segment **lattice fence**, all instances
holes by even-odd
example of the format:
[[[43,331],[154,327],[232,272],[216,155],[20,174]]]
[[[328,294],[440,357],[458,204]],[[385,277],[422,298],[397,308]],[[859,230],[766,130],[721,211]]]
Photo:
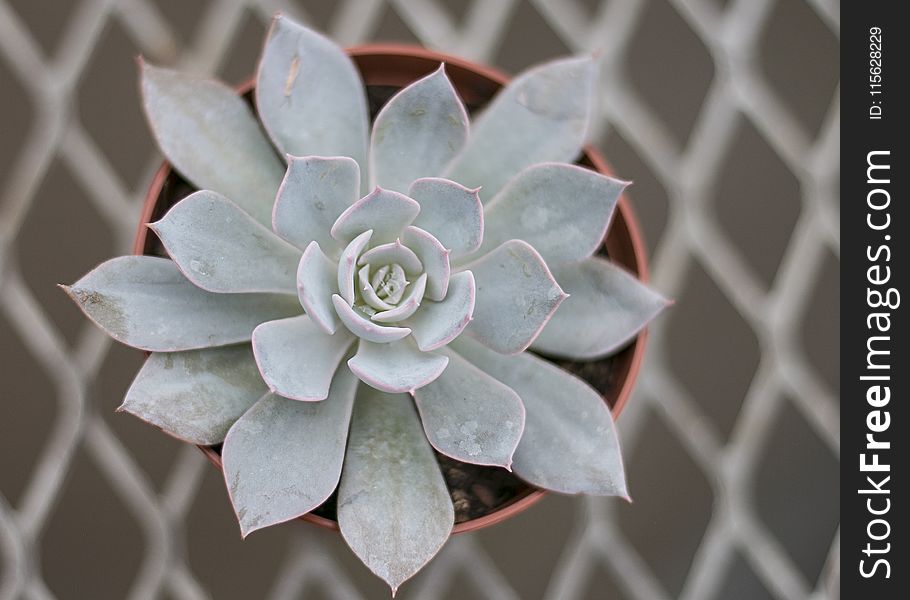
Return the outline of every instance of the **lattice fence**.
[[[0,598],[90,597],[67,585],[60,563],[94,564],[65,547],[104,557],[106,544],[134,549],[135,564],[95,564],[99,573],[127,570],[127,588],[90,588],[107,597],[194,599],[207,597],[336,598],[385,597],[340,549],[337,537],[300,524],[251,545],[238,566],[199,569],[198,500],[212,471],[195,449],[166,447],[175,456],[164,472],[149,473],[134,441],[113,423],[107,380],[128,377],[105,366],[114,348],[89,325],[72,326],[68,309],[50,297],[35,269],[74,253],[72,279],[102,257],[68,247],[42,230],[38,214],[47,202],[68,203],[68,198],[45,199],[46,181],[62,171],[91,207],[63,228],[99,232],[109,254],[128,252],[144,191],[159,160],[143,138],[140,166],[126,174],[116,153],[129,153],[129,140],[98,141],[85,108],[84,83],[100,70],[111,28],[149,58],[197,72],[218,72],[252,23],[257,37],[276,9],[317,24],[344,45],[372,39],[390,28],[434,48],[484,62],[500,62],[513,45],[541,53],[539,35],[571,52],[599,51],[604,84],[596,137],[628,159],[644,180],[632,199],[664,224],[647,227],[654,243],[652,279],[656,288],[679,301],[675,311],[653,326],[650,351],[638,389],[620,422],[636,504],[629,507],[603,499],[551,499],[520,518],[540,535],[542,518],[556,518],[563,537],[530,539],[509,525],[453,539],[436,561],[401,593],[406,598],[726,598],[837,599],[839,559],[836,517],[804,531],[809,548],[828,548],[820,562],[780,532],[792,521],[837,511],[830,476],[821,491],[787,487],[789,482],[821,472],[836,473],[839,450],[837,388],[805,346],[830,339],[831,322],[812,325],[814,314],[831,314],[829,270],[839,256],[839,111],[835,79],[823,105],[804,110],[764,63],[762,47],[795,40],[794,62],[827,44],[836,50],[824,59],[835,64],[840,12],[837,0],[568,0],[443,2],[435,0],[353,0],[291,4],[277,0],[213,0],[191,2],[194,26],[189,36],[171,17],[179,0],[61,0],[46,2],[0,0],[0,95],[25,99],[27,116],[21,140],[0,129],[0,144],[12,147],[0,175],[0,302],[4,353],[0,438],[4,438],[0,503]],[[700,95],[652,85],[632,68],[651,48],[640,41],[667,14],[699,46],[710,72]],[[745,130],[765,152],[745,159],[758,174],[743,185],[784,174],[792,181],[793,203],[769,197],[767,206],[743,208],[719,198]],[[684,366],[711,361],[718,381],[730,377],[723,353],[757,355],[738,396],[707,401],[703,386],[688,382]],[[103,510],[114,501],[132,522],[125,539],[92,537],[93,514],[83,522],[70,509],[77,502]],[[728,226],[731,212],[744,236],[780,238],[779,260],[756,268],[753,253]],[[31,434],[34,451],[12,447],[16,419],[25,404],[42,407],[45,423]],[[652,459],[681,454],[697,478],[662,486]],[[706,297],[692,286],[701,277],[739,324],[728,331],[698,307]],[[686,503],[701,493],[705,506],[647,528],[643,509]],[[253,588],[224,588],[244,562],[252,570],[274,563]],[[671,53],[650,62],[668,82],[679,82]],[[812,32],[802,32],[778,11],[792,11],[815,24]],[[654,189],[667,196],[665,212],[650,209],[645,192]],[[688,547],[674,542],[681,520],[697,533]],[[14,381],[28,367],[39,373],[40,383],[17,387]],[[776,462],[768,457],[788,443],[799,456]],[[636,484],[639,464],[657,484]],[[84,463],[96,476],[90,481],[73,470]],[[234,527],[226,510],[220,510],[218,527]],[[818,63],[802,76],[804,80],[832,66]],[[35,37],[49,27],[53,48]],[[698,331],[711,333],[706,347]],[[526,547],[546,546],[544,555]],[[694,330],[692,341],[677,339]]]

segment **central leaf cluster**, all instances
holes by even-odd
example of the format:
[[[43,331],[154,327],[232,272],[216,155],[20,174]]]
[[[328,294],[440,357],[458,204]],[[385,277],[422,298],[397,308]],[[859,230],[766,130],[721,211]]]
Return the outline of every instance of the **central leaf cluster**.
[[[377,313],[391,310],[397,306],[411,282],[407,280],[408,275],[402,266],[398,263],[385,264],[371,273],[371,266],[368,262],[358,273],[358,279],[361,286],[359,293],[360,302],[355,302],[355,307],[359,310],[375,320],[386,320],[388,315],[377,315]],[[362,258],[359,264],[364,263]],[[416,272],[411,272],[412,277]]]
[[[384,323],[398,322],[411,316],[418,308],[425,292],[427,276],[423,271],[423,264],[413,251],[396,238],[395,242],[377,246],[361,254],[357,261],[358,268],[355,285],[354,307],[372,321]],[[351,276],[342,268],[339,272],[339,277]]]

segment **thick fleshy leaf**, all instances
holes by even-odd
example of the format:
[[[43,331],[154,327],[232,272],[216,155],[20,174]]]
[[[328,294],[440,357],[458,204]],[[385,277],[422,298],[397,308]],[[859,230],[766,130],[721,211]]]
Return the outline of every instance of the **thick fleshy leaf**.
[[[448,491],[431,447],[427,441],[411,400],[407,395],[387,395],[360,385],[355,404],[338,500],[338,521],[342,536],[358,557],[390,586],[394,595],[400,585],[423,567],[440,549],[449,536],[454,525],[454,511]]]
[[[371,318],[374,321],[384,323],[396,323],[404,320],[412,316],[420,306],[423,300],[426,287],[427,276],[424,272],[415,282],[410,285],[406,294],[399,304],[392,309],[374,314]]]
[[[358,265],[365,265],[369,264],[380,266],[395,263],[399,264],[408,274],[419,274],[422,270],[422,263],[414,252],[402,244],[400,240],[376,246],[363,253],[358,260]]]
[[[127,392],[125,399],[118,411],[126,411],[182,440],[193,444],[212,445],[222,442],[229,429],[266,391],[249,345],[239,345],[171,353],[153,353],[146,361]]]
[[[593,254],[602,243],[616,203],[626,183],[574,165],[549,163],[530,167],[511,180],[485,208],[485,228],[481,254],[511,239],[521,239],[531,244],[551,267],[565,262],[581,260]]]
[[[553,274],[570,296],[561,306],[532,345],[534,350],[550,355],[580,360],[587,360],[612,353],[628,342],[670,303],[621,268],[601,258],[592,257],[580,262],[563,265],[554,269]]]
[[[468,135],[468,116],[462,102],[446,74],[443,64],[435,72],[405,87],[388,101],[377,116],[373,125],[370,154],[370,169],[374,184],[404,193],[417,178],[440,175],[444,168],[463,147]]]
[[[337,280],[337,265],[324,254],[317,241],[313,241],[305,250],[299,262],[297,273],[297,285],[298,297],[307,315],[328,334],[335,334],[338,324],[338,318],[331,300],[332,295],[338,293]]]
[[[342,246],[330,235],[331,228],[339,216],[360,198],[360,169],[353,159],[346,157],[326,157],[313,156],[301,157],[289,156],[288,168],[283,181],[277,193],[272,220],[273,230],[283,238],[301,249],[306,248],[311,241],[317,241],[322,249],[334,258],[338,256]]]
[[[476,297],[472,320],[466,331],[490,348],[505,354],[514,354],[525,350],[534,340],[566,296],[537,252],[528,244],[519,240],[509,240],[467,267],[473,272],[476,285]]]
[[[406,323],[412,330],[412,334],[420,350],[429,351],[443,346],[459,335],[470,322],[475,302],[475,281],[471,271],[464,271],[454,275],[450,278],[448,290],[445,298],[442,302],[425,301],[420,309]]]
[[[427,276],[427,284],[426,295],[430,300],[441,301],[446,297],[451,270],[449,260],[449,253],[436,238],[424,230],[413,226],[407,226],[401,234],[401,241],[412,250],[419,258],[423,266],[424,272]]]
[[[378,343],[387,343],[402,339],[411,333],[410,328],[404,327],[385,326],[375,323],[359,310],[351,306],[339,295],[333,295],[332,300],[338,315],[344,325],[353,333],[362,339]]]
[[[532,484],[557,492],[573,494],[628,496],[618,438],[609,409],[601,396],[583,381],[548,362],[526,352],[515,356],[504,356],[488,349],[463,335],[452,343],[451,348],[477,366],[517,392],[526,408],[525,428],[511,464],[515,473]]]
[[[312,30],[279,15],[272,24],[258,67],[255,99],[260,118],[276,145],[286,153],[298,156],[345,156],[353,158],[361,165],[365,164],[369,120],[364,86],[356,68],[350,59],[335,43]]]
[[[282,176],[283,166],[245,101],[232,90],[219,82],[194,78],[177,72],[142,63],[141,84],[143,103],[151,128],[159,146],[171,164],[198,188],[213,190],[226,196],[263,224],[270,225],[273,204]]]
[[[306,315],[262,323],[252,333],[252,344],[257,364],[264,380],[272,392],[291,399],[305,401],[318,401],[326,398],[333,377],[341,361],[354,341],[354,337],[345,329],[341,329],[333,335],[328,334]]]
[[[370,241],[373,234],[373,230],[366,230],[355,238],[346,246],[341,255],[339,261],[336,274],[339,293],[349,305],[353,305],[355,298],[355,274],[357,271],[357,262],[361,253]]]
[[[414,396],[426,434],[431,444],[440,452],[459,461],[476,464],[501,466],[509,469],[524,428],[525,411],[519,396],[511,389],[455,353],[445,352],[450,360],[444,372],[432,382],[414,392]]]
[[[247,293],[252,292],[295,293],[295,273],[301,252],[286,242],[223,196],[215,192],[204,190],[193,193],[178,203],[160,220],[148,225],[160,239],[168,253],[186,277],[200,288],[217,293]]]
[[[296,518],[323,504],[336,488],[340,479],[357,380],[347,369],[341,368],[335,375],[328,398],[316,403],[299,402],[271,394],[264,395],[229,431],[222,450],[223,469],[228,491],[244,537],[255,530]]]
[[[592,109],[596,75],[595,61],[588,57],[576,57],[551,62],[533,68],[520,75],[503,89],[472,125],[472,132],[464,150],[453,162],[446,177],[470,187],[483,187],[481,194],[484,203],[494,196],[510,178],[528,166],[543,162],[573,162],[579,154],[585,138]]]
[[[421,210],[414,222],[415,225],[429,232],[440,241],[443,246],[451,251],[453,258],[471,253],[478,249],[484,236],[484,213],[479,196],[478,189],[469,189],[457,183],[445,179],[435,178],[425,178],[414,181],[407,194],[421,205]]]
[[[377,244],[395,241],[401,234],[402,230],[413,222],[420,210],[419,204],[411,198],[394,191],[377,188],[374,191],[359,200],[338,217],[331,230],[331,235],[342,243],[347,243],[366,230],[373,230],[373,243]]]
[[[449,358],[440,354],[420,351],[410,338],[382,344],[361,340],[356,354],[348,362],[348,366],[362,381],[375,388],[386,392],[395,393],[412,392],[434,380],[446,369]]]
[[[196,287],[182,275],[173,261],[162,258],[143,256],[123,256],[106,261],[71,286],[62,286],[89,318],[119,342],[141,349],[156,352],[170,352],[226,345],[250,340],[253,329],[262,322],[300,314],[300,304],[294,296],[270,294],[215,294]]]

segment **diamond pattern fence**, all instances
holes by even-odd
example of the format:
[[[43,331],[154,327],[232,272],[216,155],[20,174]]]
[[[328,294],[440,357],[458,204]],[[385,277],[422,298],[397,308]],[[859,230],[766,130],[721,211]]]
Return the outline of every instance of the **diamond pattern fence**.
[[[452,539],[438,558],[401,592],[404,598],[836,599],[839,579],[837,480],[839,449],[837,315],[839,120],[837,54],[840,15],[838,0],[353,0],[291,3],[275,0],[0,0],[0,423],[0,598],[386,598],[387,593],[344,548],[338,535],[296,523],[241,541],[218,478],[199,453],[113,411],[142,357],[116,346],[78,316],[52,284],[73,280],[106,257],[128,252],[144,192],[159,161],[140,116],[132,56],[238,81],[251,73],[265,26],[278,9],[322,29],[342,44],[397,38],[513,70],[558,54],[596,51],[602,67],[602,98],[594,137],[622,177],[636,179],[632,194],[652,246],[652,284],[678,303],[653,326],[648,358],[638,388],[620,422],[635,504],[608,499],[550,498],[506,524]]]

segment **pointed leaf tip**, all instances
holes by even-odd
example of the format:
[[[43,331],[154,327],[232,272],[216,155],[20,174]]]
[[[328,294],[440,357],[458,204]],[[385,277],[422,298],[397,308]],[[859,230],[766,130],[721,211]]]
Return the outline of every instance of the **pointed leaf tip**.
[[[173,261],[163,258],[144,256],[121,256],[101,264],[65,291],[87,316],[113,338],[127,345],[149,351],[170,352],[231,344],[248,340],[255,326],[265,321],[300,314],[300,304],[295,297],[271,294],[215,294],[196,287],[182,275]]]
[[[390,393],[406,393],[422,387],[439,377],[445,370],[449,362],[449,357],[436,353],[419,351],[411,339],[402,339],[380,344],[361,339],[357,353],[348,362],[349,368],[366,384],[379,390]]]
[[[484,236],[484,219],[483,208],[478,192],[446,179],[429,177],[416,180],[411,184],[408,194],[420,204],[421,210],[413,224],[429,232],[444,246],[446,254],[455,258],[472,253],[478,249]]]
[[[347,369],[340,369],[333,380],[328,398],[318,403],[303,403],[270,394],[263,396],[229,431],[222,450],[225,482],[244,538],[256,530],[301,516],[323,503],[336,488],[340,478],[345,446],[357,381]]]
[[[562,493],[613,496],[623,497],[628,495],[619,441],[610,412],[601,395],[582,380],[554,365],[527,352],[512,356],[499,354],[462,335],[452,343],[453,350],[518,393],[526,409],[526,426],[514,456],[513,469],[519,477],[537,486]],[[552,398],[559,398],[560,402],[554,403]]]
[[[338,499],[338,520],[342,536],[354,552],[370,570],[385,581],[393,594],[438,552],[450,535],[454,522],[454,509],[433,451],[425,436],[411,399],[405,394],[385,394],[361,385],[356,399]],[[401,493],[401,490],[420,490],[420,493]]]
[[[288,154],[288,167],[278,191],[272,214],[272,228],[279,235],[299,248],[303,249],[315,240],[328,255],[336,258],[340,249],[337,241],[330,234],[330,229],[338,217],[360,197],[360,168],[356,161],[347,157],[325,157],[315,156],[299,157]]]
[[[270,224],[272,206],[282,175],[282,165],[246,102],[231,89],[218,81],[193,77],[176,71],[145,64],[140,73],[142,98],[146,116],[159,147],[174,167],[199,189],[213,190],[228,197],[263,224]]]
[[[632,339],[652,320],[670,305],[666,298],[651,289],[620,267],[599,257],[594,256],[579,262],[560,265],[552,273],[571,293],[534,342],[532,348],[547,355],[582,360],[588,360],[614,352]]]
[[[549,161],[571,163],[578,156],[584,143],[593,106],[596,71],[593,60],[587,57],[571,57],[542,64],[522,73],[501,90],[473,125],[472,135],[464,150],[447,169],[445,176],[470,186],[484,185],[488,200],[514,175],[531,165]]]
[[[416,391],[414,396],[428,440],[441,453],[457,460],[473,464],[499,466],[509,469],[524,429],[525,410],[520,398],[512,389],[495,379],[454,352],[445,351],[450,360],[445,370],[437,379]]]
[[[148,358],[131,385],[118,412],[127,412],[160,428],[174,437],[193,444],[206,445],[221,443],[228,430],[266,391],[249,346],[245,344],[183,352],[154,353]]]
[[[271,24],[258,66],[255,102],[262,122],[277,147],[296,156],[348,156],[365,166],[369,121],[365,88],[355,65],[339,46],[320,33],[278,14]]]
[[[435,71],[402,89],[387,102],[375,119],[371,139],[370,159],[372,176],[377,184],[404,193],[412,182],[421,177],[438,176],[464,145],[468,136],[468,116],[463,104],[446,73],[443,64]]]
[[[329,388],[338,366],[355,339],[345,328],[329,336],[308,314],[295,317],[263,323],[254,330],[252,336],[253,350],[260,373],[271,391],[289,399],[311,402],[322,401],[329,393]]]
[[[150,225],[171,257],[186,277],[200,288],[217,293],[243,293],[258,292],[296,294],[295,275],[300,257],[300,251],[276,235],[267,227],[257,221],[228,199],[213,191],[203,190],[193,193],[176,204],[158,221]]]
[[[476,283],[476,299],[471,322],[465,330],[488,347],[502,354],[516,354],[522,352],[533,342],[564,300],[564,292],[541,257],[533,247],[520,240],[509,240],[481,258],[467,266],[473,273]]]
[[[420,211],[420,205],[414,200],[401,193],[377,187],[374,191],[355,202],[339,216],[331,228],[331,236],[345,245],[366,230],[373,230],[372,240],[373,244],[391,242],[400,237],[403,229],[414,221]]]
[[[550,266],[577,261],[592,255],[601,245],[624,185],[618,180],[578,166],[559,163],[543,163],[529,167],[510,180],[500,192],[486,206],[484,218],[485,228],[481,255],[509,239],[521,239],[532,245]]]

